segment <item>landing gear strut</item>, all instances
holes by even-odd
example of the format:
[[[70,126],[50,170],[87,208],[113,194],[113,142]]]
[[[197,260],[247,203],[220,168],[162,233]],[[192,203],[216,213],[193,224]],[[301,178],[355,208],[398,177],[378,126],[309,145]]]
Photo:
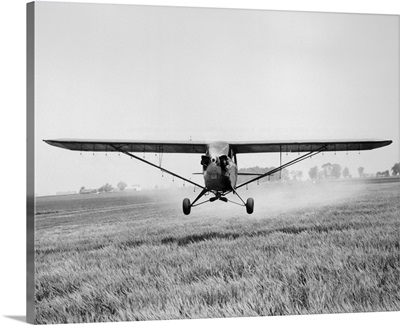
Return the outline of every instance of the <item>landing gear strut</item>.
[[[191,207],[196,205],[194,204],[204,195],[210,191],[204,187],[203,190],[201,192],[191,204],[190,200],[187,198],[186,197],[183,201],[183,206],[182,204],[184,214],[187,215],[189,215],[191,211]],[[204,201],[203,203],[205,203]],[[201,202],[200,204],[202,204]]]

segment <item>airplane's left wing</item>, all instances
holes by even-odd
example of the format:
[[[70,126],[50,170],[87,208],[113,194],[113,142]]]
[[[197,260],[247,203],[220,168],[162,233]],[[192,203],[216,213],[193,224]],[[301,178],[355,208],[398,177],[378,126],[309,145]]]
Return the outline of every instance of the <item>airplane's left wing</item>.
[[[53,146],[76,151],[103,152],[144,152],[167,153],[205,153],[207,149],[207,144],[203,142],[191,141],[146,141],[124,140],[91,140],[69,139],[57,139],[55,140],[42,140],[45,142]]]
[[[364,139],[362,140],[325,140],[283,141],[235,142],[229,143],[234,153],[238,154],[247,153],[251,153],[296,152],[308,152],[317,151],[323,149],[322,151],[353,151],[370,150],[386,146],[392,144],[391,140]]]

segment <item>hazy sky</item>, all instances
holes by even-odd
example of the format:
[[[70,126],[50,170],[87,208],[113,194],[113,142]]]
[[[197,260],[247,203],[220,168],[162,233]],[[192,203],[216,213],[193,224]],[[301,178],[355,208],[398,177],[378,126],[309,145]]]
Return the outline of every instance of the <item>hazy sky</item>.
[[[58,191],[77,190],[82,186],[97,188],[107,182],[115,185],[121,180],[133,184],[168,186],[172,184],[169,176],[162,178],[157,170],[123,156],[72,152],[49,146],[42,139],[67,138],[158,140],[241,140],[361,139],[366,138],[390,139],[394,141],[391,146],[369,152],[328,154],[307,161],[291,168],[307,171],[310,167],[328,162],[340,164],[356,176],[358,166],[364,166],[367,173],[390,169],[399,159],[399,16],[335,14],[243,10],[205,9],[120,5],[104,5],[37,2],[36,7],[36,192],[40,195],[53,194]],[[163,155],[164,166],[189,177],[200,170],[200,157],[196,155]],[[239,167],[270,166],[279,164],[278,155],[239,155]],[[158,157],[147,153],[146,157],[158,162]],[[201,177],[195,176],[195,180],[202,183]]]

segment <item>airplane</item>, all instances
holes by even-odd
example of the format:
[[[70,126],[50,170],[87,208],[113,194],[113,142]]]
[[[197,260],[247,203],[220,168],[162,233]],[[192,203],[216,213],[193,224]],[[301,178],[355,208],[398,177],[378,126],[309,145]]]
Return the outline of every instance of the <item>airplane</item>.
[[[209,143],[196,141],[155,141],[99,140],[58,139],[56,140],[42,140],[50,145],[75,151],[104,152],[118,152],[150,165],[164,172],[202,189],[200,193],[192,202],[187,198],[183,199],[182,207],[184,215],[189,215],[192,208],[201,204],[218,200],[234,203],[246,207],[247,214],[252,214],[254,210],[254,199],[249,197],[245,203],[238,193],[238,189],[260,179],[279,172],[283,169],[325,151],[354,151],[371,150],[392,144],[392,140],[371,140],[287,141],[228,142],[218,141]],[[204,186],[196,183],[171,171],[161,167],[161,158],[159,166],[132,153],[149,153],[147,152],[157,153],[161,157],[163,153],[194,153],[201,154],[202,173],[204,180]],[[249,173],[239,173],[238,168],[237,155],[249,153],[274,153],[280,152],[280,166],[263,174]],[[297,151],[298,157],[282,165],[282,153],[288,153]],[[242,203],[238,203],[227,199],[226,194],[234,193]],[[239,175],[253,176],[253,178],[237,185]],[[210,193],[215,195],[206,201],[197,203],[203,196]]]

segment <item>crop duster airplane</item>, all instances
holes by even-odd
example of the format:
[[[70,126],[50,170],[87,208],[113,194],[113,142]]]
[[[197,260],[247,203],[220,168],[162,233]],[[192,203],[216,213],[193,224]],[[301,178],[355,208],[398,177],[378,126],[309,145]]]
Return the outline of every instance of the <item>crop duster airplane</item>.
[[[168,174],[181,179],[202,189],[201,193],[191,202],[187,197],[183,201],[183,211],[185,215],[190,214],[191,208],[207,202],[213,202],[217,200],[235,203],[246,207],[247,214],[253,213],[254,207],[254,200],[248,197],[246,204],[236,191],[241,187],[278,172],[285,168],[325,151],[356,151],[376,149],[391,144],[392,140],[372,140],[306,141],[250,142],[214,142],[210,143],[191,141],[121,141],[95,140],[59,139],[57,140],[43,140],[48,144],[62,148],[77,151],[102,152],[119,152],[155,167]],[[161,158],[163,153],[195,153],[202,154],[201,158],[202,172],[204,179],[204,186],[190,180],[161,167]],[[243,173],[238,173],[237,155],[249,153],[277,153],[280,152],[280,166],[263,174]],[[132,153],[149,153],[147,152],[157,153],[160,157],[160,164],[156,165]],[[282,165],[282,153],[299,152],[298,157]],[[242,203],[233,202],[227,199],[226,195],[230,193],[236,194]],[[237,185],[237,179],[239,175],[254,176],[249,180]],[[206,201],[197,203],[203,196],[210,193],[215,195]]]

